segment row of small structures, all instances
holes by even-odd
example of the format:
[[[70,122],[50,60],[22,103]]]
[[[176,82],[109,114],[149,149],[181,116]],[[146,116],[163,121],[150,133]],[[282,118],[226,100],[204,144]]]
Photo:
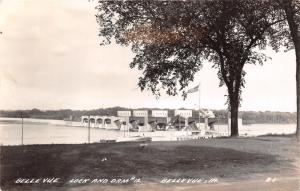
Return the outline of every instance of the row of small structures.
[[[209,128],[213,128],[213,124],[217,121],[212,111],[206,110],[201,111],[198,113],[198,117],[193,117],[192,110],[175,110],[174,116],[169,116],[168,110],[152,110],[150,116],[148,110],[136,110],[132,111],[118,111],[118,116],[82,116],[81,119],[82,126],[95,128],[114,129],[134,131],[151,131],[162,130],[162,131],[169,130],[180,130],[184,129],[197,130],[198,131],[202,125],[205,129]]]

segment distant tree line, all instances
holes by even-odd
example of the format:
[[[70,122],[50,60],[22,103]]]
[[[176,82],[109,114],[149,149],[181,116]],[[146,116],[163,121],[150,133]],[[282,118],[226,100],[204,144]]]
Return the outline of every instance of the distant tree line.
[[[0,117],[19,118],[23,117],[26,118],[52,119],[65,120],[80,121],[80,117],[84,115],[98,115],[117,116],[117,110],[135,110],[130,108],[118,107],[113,107],[109,108],[104,108],[89,110],[73,110],[69,109],[55,110],[41,110],[37,109],[25,110],[0,110]],[[267,123],[283,123],[281,124],[290,123],[296,123],[296,112],[275,112],[267,111],[263,112],[259,111],[241,111],[240,114],[243,120],[243,124]],[[216,117],[221,119],[219,122],[224,124],[228,114],[226,110],[213,110]],[[149,110],[149,112],[154,109],[159,109],[157,108],[138,108],[141,110]],[[195,109],[193,112],[193,117],[198,117],[198,113]],[[169,116],[174,116],[174,110],[169,110]]]
[[[258,124],[256,123],[262,124],[266,123],[271,124],[276,123],[285,124],[296,123],[297,121],[297,116],[296,118],[297,113],[295,112],[281,112],[275,111],[277,112],[269,111],[263,111],[265,112],[259,111],[241,111],[240,110],[239,115],[243,120],[243,124]],[[226,117],[227,113],[227,111],[223,110],[214,110],[215,115],[219,118],[223,118]]]

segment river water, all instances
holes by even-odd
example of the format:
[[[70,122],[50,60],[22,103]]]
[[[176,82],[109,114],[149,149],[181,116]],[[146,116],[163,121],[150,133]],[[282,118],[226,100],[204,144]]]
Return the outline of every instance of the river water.
[[[68,126],[64,121],[56,120],[25,119],[24,118],[23,131],[23,144],[67,144],[74,143],[76,144],[88,142],[88,128],[77,126]],[[251,125],[244,125],[238,128],[241,136],[254,136],[268,134],[288,134],[295,133],[296,129],[296,124],[255,124]],[[16,119],[0,118],[0,145],[20,145],[22,142],[22,127],[20,119]],[[91,128],[90,131],[90,142],[99,142],[101,139],[112,140],[120,138],[124,136],[124,132],[116,130],[111,130]],[[153,140],[173,140],[176,133],[175,131],[164,131],[158,132],[130,132],[128,136],[137,135],[153,136]],[[225,135],[228,134],[228,125],[215,125],[215,132]]]

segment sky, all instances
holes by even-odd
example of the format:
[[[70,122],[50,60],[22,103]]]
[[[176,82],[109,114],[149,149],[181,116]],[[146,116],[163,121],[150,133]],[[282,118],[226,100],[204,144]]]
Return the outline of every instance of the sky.
[[[137,85],[141,72],[136,69],[130,69],[129,64],[134,56],[129,47],[123,47],[113,44],[106,46],[99,46],[100,40],[98,36],[98,25],[95,18],[95,3],[87,0],[0,0],[0,44],[0,110],[30,109],[34,108],[45,109],[94,109],[118,106],[134,108],[147,107],[169,108],[174,109],[183,107],[193,109],[200,107],[212,109],[226,109],[226,87],[219,87],[219,81],[217,77],[217,70],[211,68],[212,64],[205,62],[201,71],[196,74],[195,81],[190,83],[190,89],[201,82],[200,93],[189,94],[185,101],[180,95],[171,97],[164,94],[158,99],[148,91],[141,92]],[[293,50],[288,52],[281,51],[277,54],[269,48],[264,52],[273,59],[267,61],[263,66],[257,65],[246,66],[246,83],[242,93],[242,102],[240,110],[249,111],[285,111],[292,112],[296,111],[295,55]]]

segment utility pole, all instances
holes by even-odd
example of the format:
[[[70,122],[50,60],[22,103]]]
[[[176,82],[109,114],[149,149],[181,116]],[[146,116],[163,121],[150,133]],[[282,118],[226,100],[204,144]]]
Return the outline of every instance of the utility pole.
[[[22,132],[21,139],[21,143],[23,146],[23,113],[21,113],[21,117],[22,123],[21,121]]]
[[[125,126],[122,121],[124,135],[122,136],[125,137],[126,128],[125,130],[126,127],[127,129],[127,123],[126,126]]]
[[[88,117],[88,142],[90,145],[90,114]]]
[[[178,115],[179,128],[179,130],[181,130],[181,126],[180,115]]]
[[[199,125],[198,129],[202,128],[201,127],[201,114],[200,116],[201,108],[201,82],[199,82],[199,89],[198,87],[199,92],[198,90],[199,96]]]
[[[228,123],[227,121],[228,125],[228,136],[230,136],[231,132],[230,128],[231,124],[231,115],[229,107],[228,110],[227,115],[227,119]],[[229,122],[230,120],[230,124]]]

